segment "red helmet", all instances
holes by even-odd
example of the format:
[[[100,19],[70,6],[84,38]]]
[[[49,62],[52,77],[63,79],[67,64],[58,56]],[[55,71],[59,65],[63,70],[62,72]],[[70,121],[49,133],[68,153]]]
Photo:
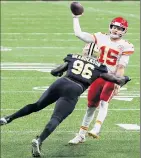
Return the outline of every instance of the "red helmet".
[[[111,34],[111,29],[114,24],[114,26],[118,26],[122,28],[123,28],[123,33],[118,36],[121,37],[127,32],[128,24],[127,20],[122,17],[117,17],[115,18],[111,21],[109,29]]]

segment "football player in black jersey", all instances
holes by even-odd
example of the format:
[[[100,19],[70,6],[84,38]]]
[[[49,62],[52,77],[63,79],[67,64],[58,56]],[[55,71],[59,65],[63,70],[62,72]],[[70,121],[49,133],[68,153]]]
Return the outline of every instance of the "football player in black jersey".
[[[52,115],[49,122],[48,122],[43,131],[38,138],[32,140],[32,153],[33,157],[39,157],[41,154],[40,147],[42,143],[56,128],[63,120],[71,114],[74,109],[80,95],[88,88],[91,83],[99,77],[102,77],[107,80],[110,81],[114,82],[122,86],[123,85],[127,83],[130,79],[127,76],[123,77],[119,77],[115,76],[112,74],[108,74],[107,68],[106,66],[101,64],[94,58],[93,58],[86,56],[77,55],[69,54],[64,60],[64,64],[51,71],[52,76],[62,76],[66,70],[66,74],[62,77],[56,80],[43,94],[39,99],[37,102],[30,104],[27,105],[16,112],[15,113],[0,119],[0,125],[2,125],[7,124],[16,119],[30,114],[39,111],[53,103],[56,102],[56,104]]]

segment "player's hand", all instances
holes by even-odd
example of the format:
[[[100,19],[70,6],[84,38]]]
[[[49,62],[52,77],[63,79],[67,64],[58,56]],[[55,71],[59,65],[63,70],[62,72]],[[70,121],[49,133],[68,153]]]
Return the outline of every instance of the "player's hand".
[[[58,77],[59,76],[60,78],[63,74],[63,72],[56,72],[53,70],[52,69],[51,73],[53,76]]]
[[[82,16],[83,14],[83,13],[80,15],[76,15],[72,14],[73,19],[74,18],[78,18]]]
[[[125,84],[130,81],[131,81],[131,78],[127,77],[129,76],[124,76],[125,78]]]
[[[130,81],[132,80],[127,76],[124,76],[124,80],[123,84],[120,85],[121,87],[126,84]]]
[[[62,73],[58,73],[58,75],[60,78],[63,74],[63,71]]]

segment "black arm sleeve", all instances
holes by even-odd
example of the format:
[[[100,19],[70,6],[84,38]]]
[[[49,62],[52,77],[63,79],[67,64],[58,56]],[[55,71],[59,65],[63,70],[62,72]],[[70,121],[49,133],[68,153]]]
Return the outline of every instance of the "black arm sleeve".
[[[102,73],[101,75],[100,73],[100,77],[104,79],[115,83],[121,86],[121,87],[127,83],[127,82],[131,80],[128,76],[120,77],[113,74],[106,73]]]
[[[54,76],[62,76],[63,75],[63,71],[64,73],[68,68],[68,62],[65,62],[65,63],[52,70],[51,69],[51,74]]]

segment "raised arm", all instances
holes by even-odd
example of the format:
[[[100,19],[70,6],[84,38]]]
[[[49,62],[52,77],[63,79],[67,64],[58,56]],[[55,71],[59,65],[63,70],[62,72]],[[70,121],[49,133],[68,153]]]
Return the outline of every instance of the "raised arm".
[[[92,34],[86,32],[82,32],[79,22],[79,17],[74,15],[73,18],[73,27],[75,35],[76,36],[83,41],[87,43],[91,43],[94,42],[95,44],[95,39]]]

